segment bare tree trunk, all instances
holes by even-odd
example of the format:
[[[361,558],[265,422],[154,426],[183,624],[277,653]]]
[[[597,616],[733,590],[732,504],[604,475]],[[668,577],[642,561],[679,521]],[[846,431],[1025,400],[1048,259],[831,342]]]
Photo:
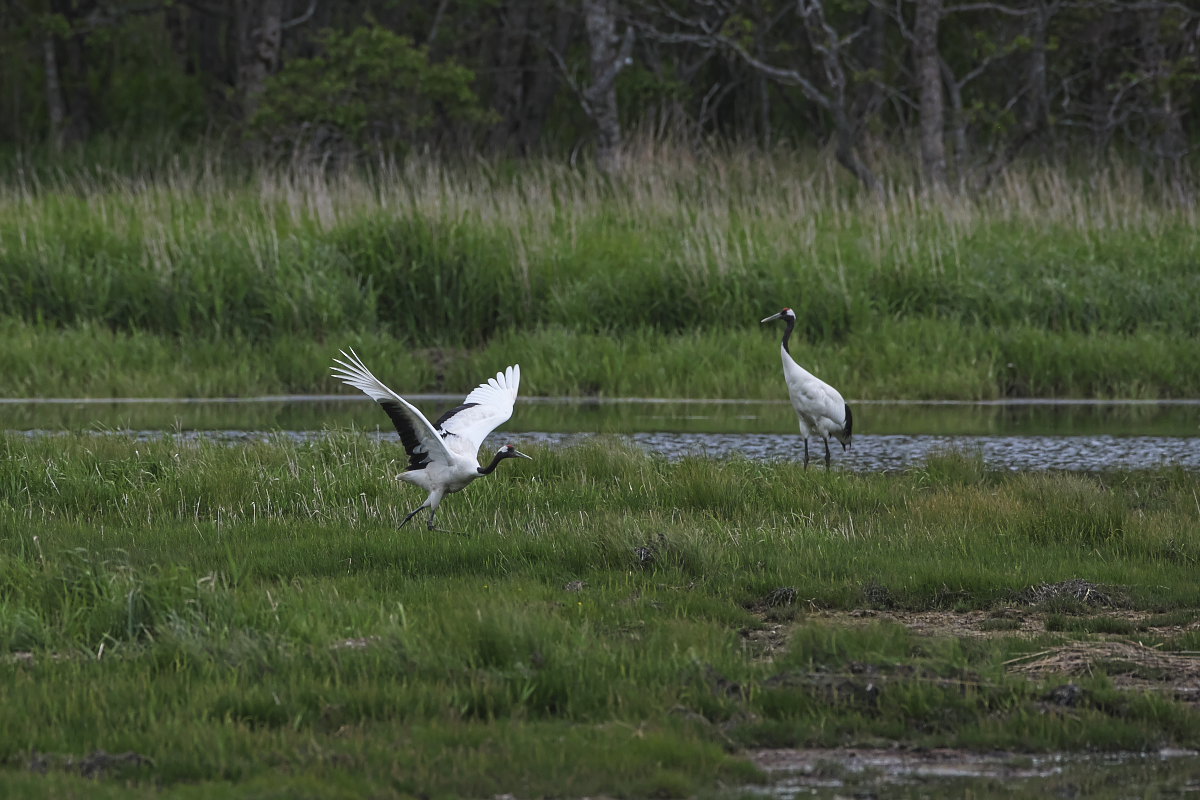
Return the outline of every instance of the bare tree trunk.
[[[1185,134],[1177,105],[1172,94],[1170,69],[1166,49],[1161,37],[1162,8],[1154,8],[1140,14],[1142,48],[1146,74],[1151,92],[1147,102],[1147,117],[1151,123],[1149,137],[1153,140],[1149,147],[1172,176],[1178,178],[1182,172],[1182,162],[1187,150]]]
[[[65,132],[67,141],[72,142],[81,142],[87,139],[91,132],[94,99],[89,81],[89,62],[87,48],[87,34],[83,32],[76,32],[62,40],[65,57],[64,74],[66,79],[63,83],[68,114]]]
[[[849,80],[846,70],[846,57],[843,51],[842,38],[824,16],[824,0],[803,0],[796,5],[817,51],[821,54],[824,74],[830,91],[824,98],[827,109],[831,115],[834,128],[835,156],[840,164],[850,171],[864,186],[876,192],[882,188],[878,179],[861,157],[862,148],[861,119],[855,117],[848,95]]]
[[[560,86],[553,65],[544,48],[538,48],[537,58],[533,64],[528,88],[525,94],[526,102],[522,120],[516,134],[516,145],[521,153],[528,155],[539,141],[554,98]],[[560,3],[554,3],[554,14],[547,12],[542,24],[549,27],[548,42],[554,52],[565,52],[569,43],[572,30],[573,15]]]
[[[50,146],[56,151],[62,148],[64,137],[64,128],[66,113],[57,61],[57,53],[53,35],[48,33],[43,40],[43,51],[46,99]]]
[[[920,152],[923,171],[927,181],[936,186],[944,186],[946,182],[946,157],[944,139],[945,116],[937,38],[942,6],[941,0],[918,0],[914,30],[914,56],[919,98],[920,120]]]
[[[952,159],[953,169],[959,191],[965,190],[966,186],[969,149],[967,133],[967,121],[963,104],[962,86],[955,78],[946,62],[942,59],[941,64],[950,110],[948,115],[949,135],[953,145]]]
[[[1039,0],[1033,20],[1028,80],[1028,108],[1026,126],[1032,130],[1044,129],[1048,123],[1049,109],[1047,82],[1047,31],[1052,11],[1044,0]]]
[[[507,13],[502,16],[496,44],[496,53],[492,63],[493,72],[496,76],[495,93],[495,103],[504,123],[494,127],[491,138],[494,146],[503,147],[508,144],[521,124],[525,102],[524,65],[523,55],[530,30],[530,14],[532,2],[512,3]]]
[[[765,149],[770,148],[772,140],[770,88],[768,79],[758,71],[752,78],[755,92],[758,96],[757,110],[758,114],[759,139]],[[758,0],[753,0],[753,18],[760,21],[753,26],[754,34],[753,51],[757,59],[762,60],[766,58],[764,37],[770,28],[769,20],[764,20],[762,5]],[[747,133],[753,135],[753,125],[749,124]]]
[[[858,156],[859,138],[855,128],[847,118],[842,108],[834,108],[833,113],[835,148],[835,156],[840,164],[853,174],[864,186],[876,192],[883,188],[871,169]]]
[[[863,39],[863,51],[859,59],[872,78],[863,84],[860,91],[859,104],[864,124],[871,125],[877,117],[884,101],[884,92],[881,87],[885,65],[886,43],[886,28],[887,18],[885,13],[876,2],[870,2],[865,13],[866,35]]]
[[[633,38],[633,28],[628,28],[622,40],[616,36],[616,12],[614,0],[582,0],[591,55],[591,83],[583,92],[584,106],[597,128],[596,163],[601,172],[612,173],[619,171],[621,164],[621,133],[615,81],[619,72],[630,60]]]
[[[281,53],[283,22],[283,0],[239,0],[236,9],[236,21],[238,37],[237,70],[237,90],[242,119],[249,120],[257,111],[265,85],[266,79],[277,71]]]
[[[180,7],[174,5],[169,5],[164,10],[164,25],[167,30],[172,49],[187,74],[194,74],[194,64],[189,57],[187,34]]]

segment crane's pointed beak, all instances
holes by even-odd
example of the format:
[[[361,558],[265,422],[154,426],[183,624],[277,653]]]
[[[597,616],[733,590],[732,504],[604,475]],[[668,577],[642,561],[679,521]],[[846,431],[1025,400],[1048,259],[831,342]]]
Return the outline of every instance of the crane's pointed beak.
[[[782,316],[782,311],[759,321],[762,323],[764,323],[778,319]]]
[[[515,449],[512,451],[513,455],[525,458],[533,461],[532,457],[525,454]]]

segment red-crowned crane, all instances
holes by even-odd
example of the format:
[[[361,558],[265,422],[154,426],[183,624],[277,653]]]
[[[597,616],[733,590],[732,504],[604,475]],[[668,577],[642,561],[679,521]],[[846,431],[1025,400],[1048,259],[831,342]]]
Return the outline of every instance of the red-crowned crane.
[[[446,412],[433,424],[416,408],[377,379],[352,349],[340,352],[344,360],[335,358],[336,366],[331,368],[333,376],[360,390],[377,402],[392,420],[409,459],[409,467],[396,478],[427,490],[429,494],[425,502],[405,517],[401,527],[423,509],[430,509],[428,527],[432,531],[438,506],[446,494],[460,491],[479,477],[491,474],[502,460],[509,458],[530,458],[510,444],[500,447],[487,467],[481,467],[477,457],[479,447],[490,432],[511,417],[520,381],[520,365],[513,365],[470,392],[462,404]]]
[[[838,391],[803,368],[790,355],[789,340],[795,326],[796,314],[791,308],[785,308],[780,312],[764,319],[760,323],[765,323],[784,318],[786,326],[781,345],[781,352],[785,381],[788,387],[791,402],[798,416],[800,429],[804,440],[804,465],[806,469],[809,462],[809,436],[815,433],[824,440],[826,469],[830,466],[829,438],[833,435],[842,445],[843,451],[851,444],[852,428],[852,414],[849,406]]]

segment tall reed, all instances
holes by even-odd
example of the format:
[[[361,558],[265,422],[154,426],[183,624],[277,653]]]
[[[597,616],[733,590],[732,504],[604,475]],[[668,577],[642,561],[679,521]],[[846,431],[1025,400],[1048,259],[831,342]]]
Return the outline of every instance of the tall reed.
[[[33,177],[0,185],[0,316],[48,331],[94,325],[120,334],[153,335],[190,347],[195,340],[260,342],[280,339],[319,342],[354,332],[396,338],[412,346],[470,347],[551,331],[574,337],[733,331],[786,304],[798,310],[802,340],[812,348],[878,348],[925,322],[932,340],[904,340],[907,347],[945,349],[952,360],[967,359],[959,342],[985,335],[994,354],[971,395],[1116,391],[1139,382],[1151,396],[1195,391],[1200,377],[1182,368],[1140,379],[1135,368],[1088,354],[1084,344],[1094,336],[1144,354],[1165,346],[1168,361],[1180,353],[1179,342],[1200,332],[1200,288],[1194,268],[1200,249],[1195,208],[1155,196],[1132,169],[1117,162],[1079,180],[1060,170],[1032,167],[1012,171],[988,193],[977,197],[928,194],[894,183],[879,198],[845,187],[812,154],[731,152],[704,159],[661,148],[645,154],[617,181],[542,159],[513,164],[450,165],[415,159],[365,172],[239,170],[221,162],[186,163],[148,176],[92,172]],[[1060,348],[1086,372],[1110,375],[1098,386],[1045,359],[1044,350]],[[963,390],[932,377],[919,392],[961,394]],[[1036,340],[1032,356],[1021,349],[1026,335]],[[895,382],[886,370],[866,381]],[[1020,373],[987,375],[997,365]]]

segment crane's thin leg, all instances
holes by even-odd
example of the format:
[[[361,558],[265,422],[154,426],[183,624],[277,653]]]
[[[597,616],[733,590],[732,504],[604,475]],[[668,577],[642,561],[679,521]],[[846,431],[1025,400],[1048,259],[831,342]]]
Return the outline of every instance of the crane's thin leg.
[[[830,467],[830,452],[828,439],[827,436],[824,440],[825,454],[825,464],[827,471]]]
[[[809,445],[807,435],[804,438],[804,468],[807,469],[809,462],[810,458],[809,453]]]
[[[435,529],[435,520],[437,509],[435,508],[431,508],[431,512],[428,519],[428,529],[432,531]]]
[[[407,523],[420,511],[428,507],[427,504],[423,504],[415,509],[413,511],[406,515],[399,527],[403,527]]]

